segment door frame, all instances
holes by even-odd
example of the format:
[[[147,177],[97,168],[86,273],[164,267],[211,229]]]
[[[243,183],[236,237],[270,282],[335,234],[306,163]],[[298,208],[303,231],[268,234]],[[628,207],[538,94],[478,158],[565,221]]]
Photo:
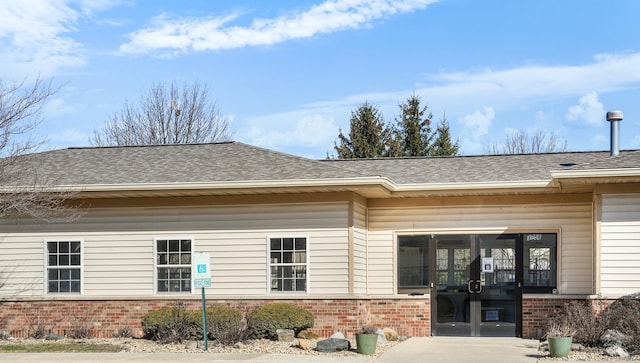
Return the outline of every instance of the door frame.
[[[431,305],[431,327],[432,335],[437,335],[437,317],[438,307],[437,298],[438,294],[437,283],[436,262],[437,236],[463,235],[469,237],[470,263],[469,280],[476,281],[480,284],[481,264],[481,236],[487,236],[510,237],[514,240],[515,260],[514,303],[515,315],[515,337],[522,337],[522,301],[523,291],[522,287],[523,277],[523,237],[524,233],[488,233],[460,233],[450,234],[446,233],[429,235],[429,277]],[[468,293],[469,305],[470,336],[480,336],[481,313],[482,293]],[[468,286],[470,291],[475,290],[470,281]]]

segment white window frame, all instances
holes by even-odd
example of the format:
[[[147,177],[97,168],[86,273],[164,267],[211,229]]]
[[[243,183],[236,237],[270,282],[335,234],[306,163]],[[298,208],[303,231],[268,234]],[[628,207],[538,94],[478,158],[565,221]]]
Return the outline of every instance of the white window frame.
[[[43,289],[44,295],[80,295],[84,294],[84,239],[73,237],[62,237],[60,238],[49,238],[44,240],[43,247],[44,268]],[[80,242],[80,265],[49,266],[49,254],[48,243],[58,243],[58,248],[60,242]],[[80,271],[80,288],[78,292],[49,292],[49,269],[75,269]]]
[[[193,259],[193,254],[195,251],[195,238],[192,236],[166,236],[164,237],[155,237],[153,240],[153,263],[154,267],[153,272],[154,278],[153,282],[154,286],[153,288],[154,294],[165,295],[170,295],[172,294],[177,295],[194,294],[193,277],[191,275],[190,284],[190,291],[158,291],[158,268],[168,266],[180,267],[184,268],[188,268],[191,274],[192,269]],[[157,245],[158,241],[165,241],[167,240],[190,240],[191,244],[191,258],[189,264],[167,265],[162,265],[158,264],[158,252]]]
[[[267,246],[267,281],[266,292],[269,294],[310,294],[311,290],[310,285],[310,239],[309,235],[297,234],[291,235],[273,235],[267,236],[266,242]],[[273,265],[271,262],[271,239],[275,238],[279,239],[292,238],[295,240],[297,238],[305,238],[305,263],[286,263],[274,264],[277,266],[304,266],[306,273],[305,291],[272,291],[271,286],[272,281],[271,274],[271,268]]]

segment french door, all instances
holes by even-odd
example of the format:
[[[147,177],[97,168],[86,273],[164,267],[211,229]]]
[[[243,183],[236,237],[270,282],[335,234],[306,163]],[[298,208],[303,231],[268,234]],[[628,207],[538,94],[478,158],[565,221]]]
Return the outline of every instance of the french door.
[[[432,330],[434,335],[477,336],[516,336],[519,330],[522,293],[521,283],[522,259],[516,247],[519,236],[514,234],[502,234],[498,235],[430,235],[430,263],[432,314]]]

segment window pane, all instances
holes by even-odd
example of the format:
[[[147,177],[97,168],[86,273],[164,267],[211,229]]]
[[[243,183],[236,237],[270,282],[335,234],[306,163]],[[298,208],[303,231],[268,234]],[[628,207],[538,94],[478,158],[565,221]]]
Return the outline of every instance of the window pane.
[[[159,280],[158,283],[158,291],[161,292],[167,292],[168,290],[168,282],[165,280]]]
[[[281,257],[279,252],[271,252],[270,257],[271,255],[271,263],[280,263],[281,261]]]
[[[48,260],[49,267],[50,266],[56,266],[58,265],[57,256],[55,255],[49,255]]]
[[[169,277],[168,270],[167,268],[158,268],[158,279],[166,280]]]
[[[70,261],[69,256],[67,255],[60,255],[59,258],[59,264],[57,265],[64,266],[68,266]]]
[[[296,252],[294,256],[295,260],[293,261],[296,263],[306,263],[306,252]]]
[[[398,283],[400,287],[423,287],[428,286],[428,240],[427,236],[398,236]]]
[[[48,252],[51,253],[57,253],[57,242],[48,242],[47,244]]]
[[[48,280],[57,280],[59,279],[58,274],[58,270],[56,269],[49,269],[48,274]]]
[[[283,250],[289,251],[293,250],[293,238],[284,238],[283,241]]]
[[[57,281],[49,281],[48,286],[48,292],[53,292],[51,293],[59,292],[59,288],[58,283]]]
[[[180,254],[178,253],[170,253],[169,256],[169,264],[180,264]]]
[[[182,253],[181,256],[181,264],[190,264],[191,262],[191,254],[189,253]]]
[[[71,242],[71,252],[74,253],[80,253],[80,242]]]
[[[58,242],[58,246],[60,254],[61,253],[69,253],[69,242]]]
[[[172,252],[179,252],[180,244],[178,240],[170,240],[169,243],[169,251]]]
[[[72,281],[70,284],[70,292],[80,292],[80,282],[78,281]]]
[[[164,240],[158,240],[157,243],[157,251],[160,252],[167,252],[168,241]]]
[[[191,281],[189,280],[182,280],[182,286],[181,291],[185,292],[189,292],[191,289]]]
[[[66,269],[62,269],[61,271],[60,269],[60,280],[69,280],[70,278],[70,274],[71,274],[70,270]]]
[[[62,292],[70,292],[70,282],[68,281],[60,281],[59,284],[59,291]]]
[[[80,280],[80,269],[72,269],[71,272],[71,279],[74,280]]]
[[[281,248],[281,240],[277,238],[272,238],[270,241],[270,249],[273,250],[280,250]]]
[[[190,252],[191,250],[191,241],[189,240],[182,240],[181,243],[181,251],[184,252]]]
[[[544,287],[550,290],[556,287],[557,265],[556,234],[524,234],[524,282],[525,287]]]
[[[180,281],[178,280],[169,280],[169,291],[175,292],[179,292],[180,290]]]
[[[306,238],[296,238],[295,241],[295,250],[299,251],[306,250]]]
[[[285,252],[281,255],[283,255],[283,263],[293,263],[293,253],[291,252]]]
[[[292,280],[288,279],[284,279],[282,282],[282,291],[292,291],[293,284]]]
[[[71,255],[71,261],[70,259],[71,265],[75,266],[79,266],[80,264],[80,255]]]
[[[282,266],[283,275],[285,278],[289,278],[293,276],[293,268],[290,266],[284,266],[283,268]]]
[[[306,291],[306,280],[304,279],[297,279],[296,282],[296,291]]]

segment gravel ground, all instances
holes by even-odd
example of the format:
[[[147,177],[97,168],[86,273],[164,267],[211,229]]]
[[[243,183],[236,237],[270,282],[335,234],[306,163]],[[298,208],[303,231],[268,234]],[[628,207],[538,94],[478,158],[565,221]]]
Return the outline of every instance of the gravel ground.
[[[108,344],[121,346],[123,351],[134,352],[141,352],[204,353],[202,341],[192,341],[179,344],[160,344],[146,339],[124,338],[101,339],[95,338],[93,339],[65,339],[58,341],[51,341],[31,339],[16,339],[12,341],[0,341],[0,345],[21,343],[28,344],[58,343],[63,344],[66,342],[79,342],[99,344]],[[325,353],[319,352],[313,349],[307,350],[300,348],[299,341],[300,340],[296,339],[292,342],[282,342],[266,340],[252,340],[237,344],[234,346],[223,346],[212,342],[208,342],[208,353],[274,353],[285,354],[318,355],[357,356],[355,341],[350,340],[352,349],[349,351],[345,351],[333,353]],[[377,346],[375,354],[370,357],[377,357],[400,342],[388,342],[385,344],[381,344]],[[306,341],[310,343],[311,347],[315,347],[315,341]]]
[[[549,356],[549,351],[546,343],[542,343],[539,350],[540,354],[543,358],[538,359],[545,361],[589,361],[593,362],[606,361],[640,361],[640,355],[632,355],[626,358],[609,356],[604,353],[604,348],[591,348],[583,347],[580,345],[573,345],[568,358],[553,358]]]

